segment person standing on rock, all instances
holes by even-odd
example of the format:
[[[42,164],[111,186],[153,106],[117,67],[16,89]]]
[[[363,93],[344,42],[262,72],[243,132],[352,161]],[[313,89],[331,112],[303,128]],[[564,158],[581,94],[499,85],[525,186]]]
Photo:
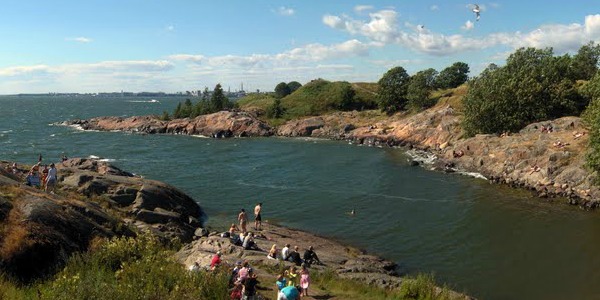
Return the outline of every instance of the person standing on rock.
[[[241,232],[245,234],[247,231],[247,226],[246,228],[247,220],[247,216],[245,211],[246,210],[242,208],[241,211],[238,216],[238,220],[240,225]]]
[[[262,220],[261,213],[262,203],[258,203],[255,207],[254,209],[255,219],[255,230],[261,230],[262,224]]]
[[[46,192],[54,193],[54,191],[57,181],[57,170],[54,163],[53,162],[50,166],[46,180],[46,184],[45,189]]]

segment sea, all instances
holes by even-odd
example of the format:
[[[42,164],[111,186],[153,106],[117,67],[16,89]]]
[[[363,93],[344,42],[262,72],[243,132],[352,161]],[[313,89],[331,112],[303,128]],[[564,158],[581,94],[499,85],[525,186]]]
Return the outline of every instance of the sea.
[[[256,203],[263,202],[263,220],[325,236],[396,262],[402,274],[433,273],[439,283],[481,299],[600,299],[600,214],[567,205],[565,199],[539,199],[527,191],[491,184],[481,178],[432,171],[428,168],[410,166],[410,157],[403,149],[360,146],[341,141],[307,138],[242,138],[220,139],[179,135],[148,135],[119,132],[83,131],[77,128],[59,125],[62,121],[101,116],[135,116],[171,112],[183,98],[173,97],[147,98],[135,97],[49,96],[0,96],[0,159],[32,164],[42,155],[45,163],[59,161],[63,154],[69,157],[92,157],[108,161],[123,169],[148,178],[166,182],[191,195],[208,214],[207,226],[220,230],[235,221],[241,207],[251,211]],[[354,217],[347,213],[355,209]]]

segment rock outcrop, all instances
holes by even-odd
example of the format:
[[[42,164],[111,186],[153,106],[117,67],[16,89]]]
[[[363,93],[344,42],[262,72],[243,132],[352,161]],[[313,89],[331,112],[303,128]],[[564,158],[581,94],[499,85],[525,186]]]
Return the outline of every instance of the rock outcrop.
[[[59,179],[59,190],[54,194],[21,184],[24,174],[27,170],[18,170],[16,175],[8,170],[10,162],[3,162],[0,167],[0,269],[24,281],[33,280],[49,273],[65,263],[72,253],[86,251],[95,238],[107,238],[115,236],[133,236],[140,230],[149,230],[158,236],[166,239],[177,238],[184,242],[192,241],[196,229],[202,225],[206,217],[203,211],[194,200],[177,189],[161,182],[143,179],[121,170],[105,162],[89,159],[74,158],[57,164]]]
[[[220,138],[233,137],[268,136],[273,135],[273,130],[269,125],[253,116],[252,114],[244,112],[228,111],[223,111],[212,114],[204,115],[193,118],[176,119],[171,121],[163,121],[154,116],[144,116],[123,118],[121,117],[99,117],[86,120],[74,120],[63,122],[63,125],[78,126],[85,130],[118,131],[122,131],[151,134],[163,133],[164,134],[175,134],[198,135]]]

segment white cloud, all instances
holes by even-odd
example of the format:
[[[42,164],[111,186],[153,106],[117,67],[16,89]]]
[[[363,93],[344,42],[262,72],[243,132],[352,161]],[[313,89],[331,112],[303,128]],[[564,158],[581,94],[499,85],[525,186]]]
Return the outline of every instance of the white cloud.
[[[344,23],[340,17],[331,15],[324,15],[322,19],[323,23],[330,27],[337,29],[343,29],[344,27]]]
[[[434,4],[435,5],[431,5],[430,8],[431,11],[437,11],[439,10],[439,6]]]
[[[173,25],[169,25],[165,27],[165,30],[168,31],[173,31],[175,30],[175,26]]]
[[[472,30],[474,27],[474,23],[472,21],[468,20],[467,20],[463,26],[461,28],[464,30]]]
[[[340,43],[329,45],[324,45],[316,43],[310,44],[283,52],[275,54],[255,54],[244,56],[229,55],[208,57],[203,55],[183,54],[179,54],[168,56],[173,60],[190,62],[208,67],[241,67],[246,68],[261,67],[265,68],[281,66],[306,62],[314,62],[337,58],[368,55],[368,49],[374,45],[366,44],[355,39]]]
[[[354,7],[354,11],[357,13],[361,13],[368,10],[372,10],[374,7],[370,5],[358,5]]]
[[[479,50],[501,45],[517,48],[522,47],[554,47],[557,52],[574,51],[591,40],[600,40],[600,15],[590,15],[585,17],[584,24],[554,24],[544,25],[528,33],[515,32],[509,33],[495,33],[480,37],[467,37],[461,34],[447,35],[420,30],[407,32],[402,30],[398,25],[398,14],[392,10],[381,10],[381,11],[369,14],[369,20],[358,20],[345,16],[338,16],[326,15],[323,19],[323,23],[327,26],[347,32],[352,35],[362,36],[371,42],[382,45],[395,44],[417,52],[441,56],[454,54],[474,50]],[[472,29],[474,24],[469,21],[462,28],[466,30]]]
[[[21,66],[9,67],[0,69],[0,77],[9,77],[25,75],[33,75],[46,74],[50,71],[50,67],[46,65],[36,65],[32,66]]]
[[[82,43],[89,43],[93,41],[92,39],[84,37],[76,37],[74,38],[65,38],[66,41],[72,41]]]
[[[286,16],[291,16],[295,14],[295,10],[291,8],[286,8],[288,7],[280,6],[276,11],[279,15]]]

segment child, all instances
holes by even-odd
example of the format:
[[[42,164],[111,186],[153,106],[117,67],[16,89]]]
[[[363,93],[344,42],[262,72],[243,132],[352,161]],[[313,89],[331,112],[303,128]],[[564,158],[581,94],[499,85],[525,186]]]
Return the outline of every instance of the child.
[[[303,297],[304,296],[308,296],[308,288],[310,284],[310,277],[308,269],[306,265],[303,262],[302,267],[300,274],[301,274],[300,283],[302,290],[301,289]]]

